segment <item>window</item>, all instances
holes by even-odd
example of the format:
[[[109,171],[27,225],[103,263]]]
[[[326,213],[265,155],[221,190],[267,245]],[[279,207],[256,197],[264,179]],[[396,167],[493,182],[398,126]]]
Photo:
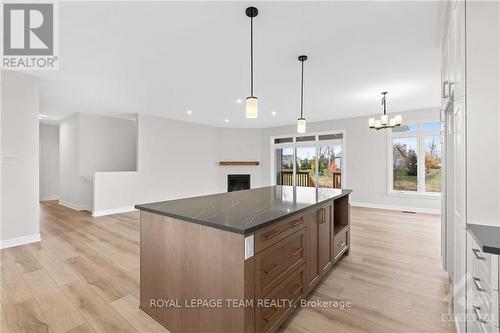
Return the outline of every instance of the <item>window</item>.
[[[343,132],[329,132],[318,134],[309,134],[306,136],[289,136],[281,138],[273,138],[272,143],[273,159],[273,172],[276,185],[291,185],[311,187],[320,187],[341,188],[344,176],[343,172]]]
[[[397,138],[393,139],[393,190],[410,191],[417,191],[418,177],[418,158],[417,137],[410,137],[406,138]]]
[[[441,151],[440,136],[426,136],[425,139],[425,192],[441,192]]]
[[[418,123],[407,126],[403,126],[392,129],[390,154],[392,161],[392,168],[390,168],[390,191],[401,193],[416,193],[429,194],[441,192],[441,140],[440,138],[441,122],[430,122],[428,123]]]

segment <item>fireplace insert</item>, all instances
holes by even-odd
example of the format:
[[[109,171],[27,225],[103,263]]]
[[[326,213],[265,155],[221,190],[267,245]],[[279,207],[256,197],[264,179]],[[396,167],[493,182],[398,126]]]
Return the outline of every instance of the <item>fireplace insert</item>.
[[[248,174],[229,174],[231,175],[227,175],[227,191],[229,192],[250,189],[250,175]]]

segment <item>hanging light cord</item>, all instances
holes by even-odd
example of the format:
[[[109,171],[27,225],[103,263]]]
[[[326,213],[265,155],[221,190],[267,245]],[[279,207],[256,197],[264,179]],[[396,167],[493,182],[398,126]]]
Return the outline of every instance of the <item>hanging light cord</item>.
[[[302,65],[301,82],[301,118],[303,118],[303,95],[304,77],[304,60],[301,61]]]
[[[254,97],[253,90],[253,17],[251,17],[251,36],[250,40],[251,44],[251,97]]]
[[[383,107],[384,115],[386,115],[386,93],[383,93],[382,102]]]

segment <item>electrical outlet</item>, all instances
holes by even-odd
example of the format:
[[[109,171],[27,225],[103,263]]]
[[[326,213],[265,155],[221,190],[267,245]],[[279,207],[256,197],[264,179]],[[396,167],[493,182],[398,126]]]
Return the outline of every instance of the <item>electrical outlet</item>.
[[[249,235],[251,236],[245,237],[245,257],[244,259],[246,260],[250,258],[254,255],[254,235]]]

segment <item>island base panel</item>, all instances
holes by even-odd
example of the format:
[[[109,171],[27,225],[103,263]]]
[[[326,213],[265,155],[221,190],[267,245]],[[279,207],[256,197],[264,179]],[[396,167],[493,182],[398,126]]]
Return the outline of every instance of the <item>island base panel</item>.
[[[249,327],[248,322],[252,316],[245,312],[254,310],[225,306],[221,308],[192,307],[192,300],[223,300],[223,304],[228,299],[244,299],[250,291],[245,296],[245,275],[253,275],[253,266],[245,270],[244,249],[244,239],[243,235],[142,211],[141,216],[141,282],[140,305],[141,309],[174,333],[203,332],[245,332],[245,321]]]

